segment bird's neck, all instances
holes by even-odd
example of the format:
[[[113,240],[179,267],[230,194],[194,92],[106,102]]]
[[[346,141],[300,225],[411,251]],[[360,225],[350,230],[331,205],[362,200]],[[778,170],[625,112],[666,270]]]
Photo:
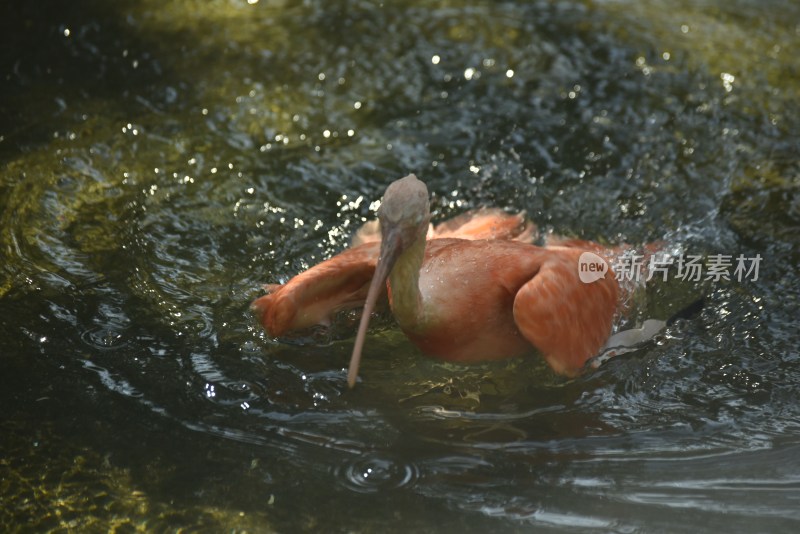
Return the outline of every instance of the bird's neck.
[[[422,312],[422,301],[419,286],[420,271],[424,257],[426,242],[426,238],[423,233],[413,244],[400,255],[391,272],[390,277],[391,303],[392,312],[402,329],[413,327],[421,318]]]

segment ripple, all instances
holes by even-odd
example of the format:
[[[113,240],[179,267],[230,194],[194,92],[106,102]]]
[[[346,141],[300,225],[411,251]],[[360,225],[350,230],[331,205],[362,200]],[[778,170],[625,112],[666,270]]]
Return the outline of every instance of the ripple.
[[[105,368],[89,360],[85,360],[83,363],[84,368],[96,373],[103,385],[109,390],[127,397],[139,398],[144,400],[144,394],[123,377],[121,377]]]
[[[410,486],[419,478],[419,470],[416,465],[399,461],[391,458],[375,455],[361,457],[335,469],[336,474],[343,482],[345,486],[354,491],[361,493],[375,493],[386,490]]]
[[[102,350],[114,350],[127,346],[128,342],[120,331],[114,329],[101,326],[97,326],[82,332],[80,337],[83,342],[94,348]]]

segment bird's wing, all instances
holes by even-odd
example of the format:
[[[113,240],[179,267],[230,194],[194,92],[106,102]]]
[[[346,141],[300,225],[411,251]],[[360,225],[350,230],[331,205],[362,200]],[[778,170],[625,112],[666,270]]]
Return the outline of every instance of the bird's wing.
[[[267,294],[255,300],[250,306],[269,334],[275,337],[279,337],[290,331],[303,329],[318,325],[329,325],[333,314],[338,311],[363,305],[379,254],[380,243],[373,242],[345,250],[340,254],[315,266],[293,278],[284,285],[270,285]]]
[[[455,238],[471,240],[489,239],[502,240],[511,240],[525,242],[534,241],[537,230],[536,226],[525,217],[524,213],[516,214],[510,214],[498,209],[479,209],[462,214],[435,226],[432,233],[428,238]]]
[[[537,238],[537,226],[526,218],[524,213],[516,214],[510,214],[498,209],[488,209],[484,208],[467,212],[434,226],[430,225],[427,235],[427,239],[455,238],[469,240],[491,239],[496,240],[510,240],[531,243]],[[380,228],[378,220],[373,220],[365,223],[359,228],[353,237],[351,245],[353,247],[372,242],[379,242],[381,238]]]
[[[554,254],[548,254],[543,260],[535,276],[521,287],[515,297],[513,311],[515,323],[524,336],[541,352],[548,363],[557,373],[569,376],[576,376],[582,371],[587,360],[596,355],[609,338],[618,303],[618,284],[610,268],[603,277],[588,283],[582,282],[579,275],[579,260],[582,249],[553,247],[547,249]]]

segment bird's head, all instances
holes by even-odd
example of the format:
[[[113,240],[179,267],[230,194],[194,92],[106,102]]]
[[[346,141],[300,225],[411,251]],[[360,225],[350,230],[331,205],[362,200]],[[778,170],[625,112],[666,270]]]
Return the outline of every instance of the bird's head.
[[[413,175],[409,175],[390,184],[386,190],[378,214],[381,230],[381,247],[379,260],[376,266],[365,303],[348,373],[348,385],[353,388],[357,375],[364,341],[371,313],[381,292],[386,286],[386,281],[399,257],[419,240],[425,241],[430,219],[430,209],[427,186]]]
[[[381,205],[378,210],[378,216],[380,223],[383,243],[396,243],[401,249],[405,250],[417,239],[426,235],[430,219],[430,207],[427,187],[424,182],[417,179],[415,175],[411,174],[403,178],[395,181],[388,186],[383,197]]]

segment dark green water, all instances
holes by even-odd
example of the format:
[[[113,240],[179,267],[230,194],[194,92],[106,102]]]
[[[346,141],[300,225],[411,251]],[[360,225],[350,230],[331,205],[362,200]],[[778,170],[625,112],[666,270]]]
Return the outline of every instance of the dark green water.
[[[4,2],[0,12],[0,438],[0,523],[5,531],[322,531],[795,532],[800,525],[800,361],[797,330],[800,289],[800,5],[792,1],[720,1],[408,2],[246,0],[81,2]],[[662,240],[693,255],[762,256],[758,279],[652,283],[640,314],[662,316],[700,295],[707,303],[699,317],[678,323],[656,341],[575,381],[560,380],[535,358],[474,367],[443,365],[422,357],[389,322],[371,334],[358,389],[347,391],[344,372],[352,342],[346,326],[333,337],[290,344],[267,339],[247,312],[262,283],[282,281],[342,249],[389,181],[411,171],[427,181],[440,219],[483,205],[526,211],[543,229],[610,242]]]

